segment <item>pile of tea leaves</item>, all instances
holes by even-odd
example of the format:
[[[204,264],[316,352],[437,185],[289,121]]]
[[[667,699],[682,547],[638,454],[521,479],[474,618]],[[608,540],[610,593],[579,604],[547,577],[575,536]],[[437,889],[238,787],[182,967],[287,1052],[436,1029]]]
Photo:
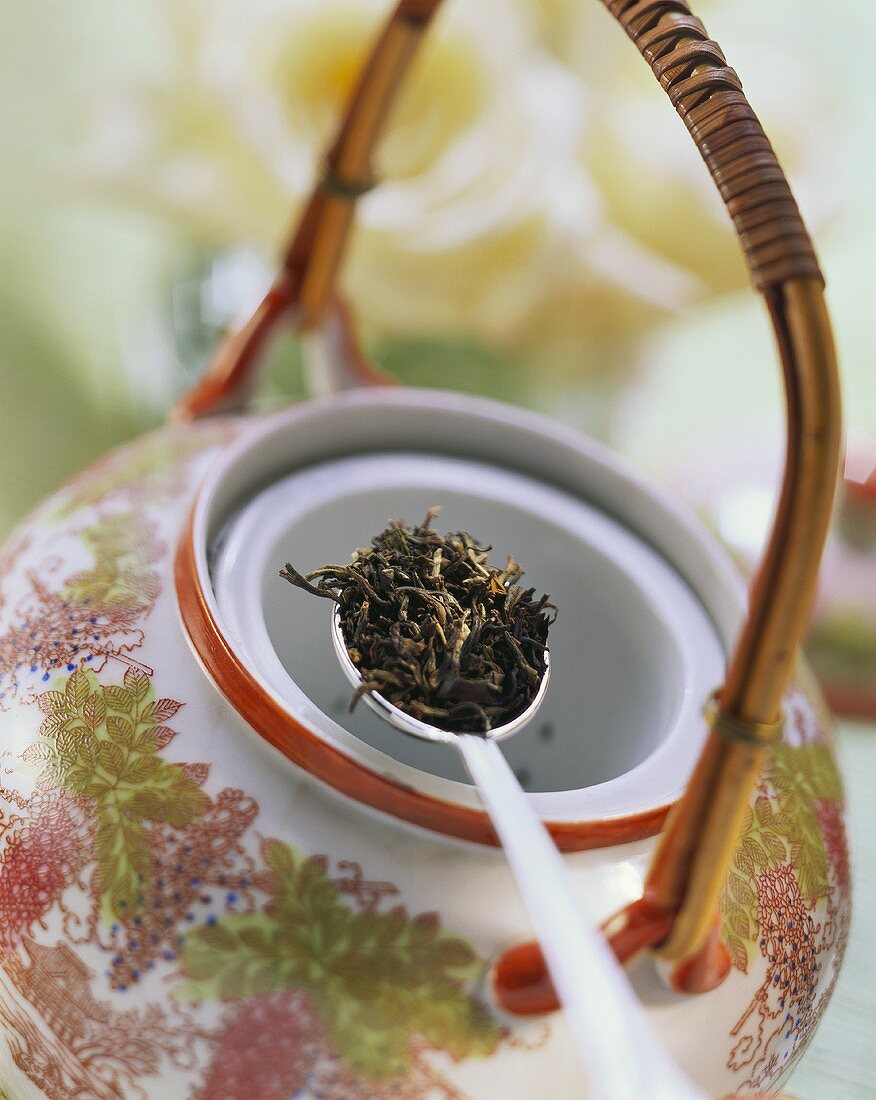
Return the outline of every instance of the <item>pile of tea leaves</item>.
[[[394,521],[366,547],[356,550],[349,565],[326,565],[302,576],[289,562],[279,574],[291,584],[337,603],[342,631],[351,660],[362,674],[362,684],[352,698],[350,710],[364,693],[377,692],[401,710],[433,726],[457,732],[487,732],[514,719],[530,705],[545,673],[547,636],[557,610],[548,597],[518,584],[524,572],[512,557],[501,569],[487,562],[491,547],[481,545],[466,531],[440,535],[431,528],[441,508],[431,508],[420,526],[409,527],[401,520]]]

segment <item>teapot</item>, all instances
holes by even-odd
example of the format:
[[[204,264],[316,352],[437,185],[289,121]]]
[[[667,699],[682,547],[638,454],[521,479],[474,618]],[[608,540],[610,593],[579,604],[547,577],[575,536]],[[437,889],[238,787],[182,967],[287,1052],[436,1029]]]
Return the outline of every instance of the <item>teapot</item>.
[[[287,556],[303,564],[342,559],[386,518],[442,504],[447,524],[488,536],[498,552],[514,551],[563,610],[552,636],[552,685],[540,718],[506,748],[508,758],[568,864],[583,915],[603,932],[627,971],[665,1048],[709,1096],[778,1089],[811,1039],[839,974],[849,924],[850,890],[842,792],[828,712],[797,648],[810,611],[836,483],[840,441],[838,381],[818,262],[782,170],[724,55],[682,0],[604,0],[666,89],[723,194],[774,325],[788,395],[789,455],[775,526],[750,593],[710,533],[660,489],[591,439],[509,404],[395,386],[366,360],[335,284],[357,199],[373,185],[372,152],[395,93],[440,0],[400,0],[378,39],[275,282],[251,319],[227,337],[203,379],[180,401],[168,426],[117,449],[65,484],[21,523],[0,554],[0,1087],[16,1097],[407,1100],[584,1095],[571,1037],[487,815],[447,747],[404,740],[363,708],[349,714],[322,607],[277,577]],[[323,396],[260,417],[246,413],[270,337],[286,322],[296,325]]]

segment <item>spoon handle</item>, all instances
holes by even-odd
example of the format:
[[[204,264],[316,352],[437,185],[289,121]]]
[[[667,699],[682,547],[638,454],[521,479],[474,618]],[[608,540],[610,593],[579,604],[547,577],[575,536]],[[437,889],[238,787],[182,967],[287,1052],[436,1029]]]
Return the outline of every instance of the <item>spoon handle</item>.
[[[496,742],[479,736],[461,735],[455,740],[502,843],[586,1071],[592,1100],[704,1100],[705,1094],[688,1082],[663,1050],[626,975],[601,936],[582,917],[565,864],[549,834],[536,815]]]

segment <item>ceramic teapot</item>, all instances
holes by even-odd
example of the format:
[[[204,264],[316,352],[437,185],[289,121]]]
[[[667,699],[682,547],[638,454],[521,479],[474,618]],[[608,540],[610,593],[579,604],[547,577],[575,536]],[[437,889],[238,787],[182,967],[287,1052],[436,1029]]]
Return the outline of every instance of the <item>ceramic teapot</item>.
[[[724,56],[680,0],[612,0],[609,7],[648,60],[696,140],[725,197],[775,325],[789,396],[789,463],[774,531],[751,595],[712,538],[665,494],[591,440],[508,405],[392,386],[366,363],[333,287],[357,197],[372,184],[371,155],[383,118],[438,0],[401,0],[378,41],[276,283],[248,324],[228,337],[203,381],[179,404],[173,425],[115,451],[66,484],[17,528],[0,557],[0,825],[0,1084],[11,1097],[391,1098],[581,1097],[581,1069],[508,870],[482,806],[446,747],[409,742],[363,708],[350,716],[322,605],[287,587],[276,574],[287,556],[304,565],[342,558],[388,517],[443,504],[447,526],[469,528],[518,556],[563,609],[552,642],[553,683],[540,719],[507,746],[508,756],[568,862],[582,909],[625,963],[663,1044],[710,1096],[777,1088],[811,1037],[837,978],[849,921],[849,878],[842,802],[828,715],[796,651],[812,599],[836,478],[839,444],[837,379],[817,260],[778,163]],[[335,393],[261,418],[244,413],[267,339],[287,319],[304,331],[310,366]]]

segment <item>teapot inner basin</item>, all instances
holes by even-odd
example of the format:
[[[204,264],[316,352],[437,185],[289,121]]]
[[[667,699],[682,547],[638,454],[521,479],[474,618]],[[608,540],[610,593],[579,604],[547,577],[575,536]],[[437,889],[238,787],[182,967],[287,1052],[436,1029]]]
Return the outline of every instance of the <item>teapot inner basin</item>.
[[[494,561],[513,554],[526,570],[523,583],[551,595],[560,610],[550,635],[552,680],[546,701],[533,723],[502,746],[523,787],[535,793],[615,787],[623,777],[642,778],[650,766],[662,770],[661,782],[682,788],[692,751],[702,741],[702,703],[721,681],[725,657],[716,628],[697,597],[664,558],[625,526],[574,495],[527,476],[482,462],[422,453],[376,453],[343,458],[300,469],[275,481],[229,517],[210,548],[212,585],[225,630],[249,666],[294,713],[341,744],[367,746],[375,761],[411,780],[418,772],[468,785],[468,779],[453,747],[420,742],[392,728],[361,704],[349,713],[351,690],[333,651],[329,628],[332,604],[294,588],[277,575],[288,559],[303,573],[327,563],[343,563],[394,517],[419,522],[429,507],[442,505],[438,530],[466,530],[493,547]],[[615,812],[622,812],[630,800],[624,797]],[[665,772],[676,768],[677,784]]]

